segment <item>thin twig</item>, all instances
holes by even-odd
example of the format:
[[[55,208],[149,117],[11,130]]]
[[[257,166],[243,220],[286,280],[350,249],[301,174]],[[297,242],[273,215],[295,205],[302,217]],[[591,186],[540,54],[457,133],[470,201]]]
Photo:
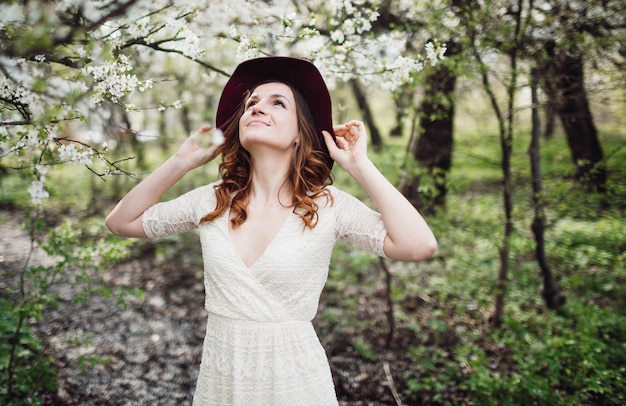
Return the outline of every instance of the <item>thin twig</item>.
[[[397,406],[403,406],[402,400],[401,399],[395,387],[393,378],[390,369],[389,365],[386,361],[383,366],[383,367],[387,381],[389,385],[393,396]]]

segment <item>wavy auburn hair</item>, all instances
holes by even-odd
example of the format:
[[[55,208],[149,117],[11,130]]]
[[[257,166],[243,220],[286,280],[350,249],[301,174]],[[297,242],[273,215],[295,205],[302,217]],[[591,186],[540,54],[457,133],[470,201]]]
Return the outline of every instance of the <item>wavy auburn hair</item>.
[[[292,207],[294,212],[302,219],[305,227],[314,228],[318,220],[318,206],[315,199],[324,196],[332,202],[332,195],[325,187],[333,183],[331,170],[327,164],[327,151],[322,134],[318,132],[317,126],[304,96],[289,83],[271,80],[263,83],[276,82],[284,83],[292,90],[295,100],[298,125],[301,137],[293,155],[291,168],[285,183],[293,187]],[[221,152],[222,158],[219,168],[222,181],[214,186],[216,194],[217,202],[215,210],[202,217],[200,224],[213,221],[231,209],[233,215],[230,220],[233,227],[237,227],[246,221],[251,185],[251,158],[249,152],[244,149],[239,140],[239,121],[245,110],[245,102],[252,92],[248,90],[242,99],[234,115],[227,120],[222,128],[225,139]]]

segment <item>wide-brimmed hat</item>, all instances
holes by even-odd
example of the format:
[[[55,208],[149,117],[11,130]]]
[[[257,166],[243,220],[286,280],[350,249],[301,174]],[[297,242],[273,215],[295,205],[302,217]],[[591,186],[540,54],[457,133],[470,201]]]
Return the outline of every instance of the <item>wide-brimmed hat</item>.
[[[216,127],[222,129],[225,124],[236,112],[246,92],[254,89],[257,85],[271,81],[280,81],[292,86],[300,92],[307,101],[316,124],[327,167],[332,168],[333,163],[323,138],[321,130],[326,130],[334,136],[332,121],[332,112],[331,99],[328,89],[320,72],[310,61],[298,58],[270,56],[246,60],[238,65],[222,91],[216,114]]]

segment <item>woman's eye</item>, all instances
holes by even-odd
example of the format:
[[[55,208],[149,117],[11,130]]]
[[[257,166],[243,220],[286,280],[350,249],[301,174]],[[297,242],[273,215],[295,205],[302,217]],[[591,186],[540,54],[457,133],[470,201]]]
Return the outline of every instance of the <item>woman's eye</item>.
[[[259,102],[256,100],[248,100],[245,105],[245,109],[247,110],[256,105]],[[286,105],[283,101],[279,100],[274,100],[273,103],[274,106],[278,106],[284,108],[286,107]]]

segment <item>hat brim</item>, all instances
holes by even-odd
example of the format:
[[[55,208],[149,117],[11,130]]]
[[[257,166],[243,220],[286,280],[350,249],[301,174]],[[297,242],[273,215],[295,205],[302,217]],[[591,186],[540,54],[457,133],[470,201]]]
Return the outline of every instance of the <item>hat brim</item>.
[[[312,114],[315,120],[319,136],[323,137],[322,130],[326,130],[334,137],[332,121],[332,109],[330,93],[320,72],[310,61],[298,58],[273,56],[251,59],[243,62],[238,65],[223,89],[218,106],[216,116],[216,127],[222,129],[225,124],[236,112],[246,92],[252,90],[260,84],[275,80],[286,83],[296,88],[307,100]],[[327,157],[327,165],[332,168],[333,162],[322,137],[323,151]]]

